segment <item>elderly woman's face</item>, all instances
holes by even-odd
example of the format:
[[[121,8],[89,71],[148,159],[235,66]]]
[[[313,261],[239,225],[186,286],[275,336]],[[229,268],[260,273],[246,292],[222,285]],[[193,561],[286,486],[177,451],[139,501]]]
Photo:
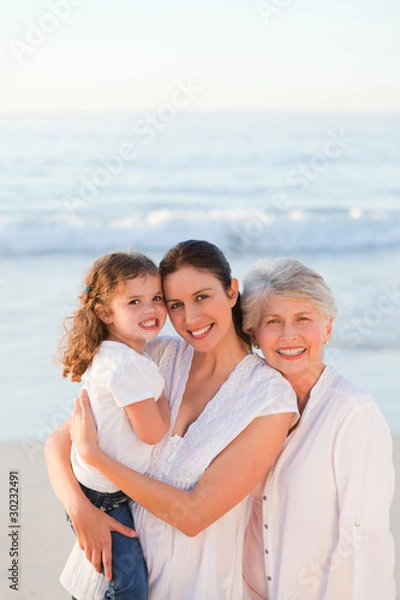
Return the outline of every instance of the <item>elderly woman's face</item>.
[[[332,324],[332,319],[323,317],[310,301],[299,299],[285,299],[277,297],[270,299],[261,323],[253,334],[253,340],[261,349],[269,365],[278,370],[290,381],[296,381],[299,376],[303,376],[307,372],[316,381],[320,375],[323,364],[322,354],[323,346],[331,338]]]

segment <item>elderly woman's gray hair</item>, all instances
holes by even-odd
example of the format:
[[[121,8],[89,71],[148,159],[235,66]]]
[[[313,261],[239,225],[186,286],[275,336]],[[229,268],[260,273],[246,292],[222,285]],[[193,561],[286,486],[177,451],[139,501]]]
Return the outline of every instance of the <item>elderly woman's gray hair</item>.
[[[335,302],[331,290],[320,275],[294,258],[277,258],[270,261],[265,260],[258,262],[245,278],[242,299],[242,305],[244,320],[244,331],[250,331],[256,329],[261,322],[271,296],[287,299],[299,299],[308,301],[326,318],[334,318],[337,313]]]

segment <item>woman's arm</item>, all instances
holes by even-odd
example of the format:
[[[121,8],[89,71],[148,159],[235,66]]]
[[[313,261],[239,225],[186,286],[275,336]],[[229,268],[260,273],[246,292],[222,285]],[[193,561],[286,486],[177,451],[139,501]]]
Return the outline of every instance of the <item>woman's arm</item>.
[[[94,566],[98,572],[102,573],[102,565],[104,565],[104,573],[107,579],[111,580],[112,575],[111,570],[111,531],[117,531],[129,537],[135,537],[136,533],[107,515],[102,511],[94,507],[83,493],[81,488],[73,473],[70,462],[71,440],[69,430],[69,421],[65,421],[49,438],[45,447],[45,453],[50,481],[57,497],[64,506],[72,521],[78,540],[80,548],[85,551],[86,556]]]
[[[100,471],[106,477],[147,510],[189,536],[195,536],[222,516],[248,495],[256,484],[265,474],[276,458],[285,440],[293,417],[293,413],[286,413],[256,418],[246,429],[221,452],[207,469],[192,491],[183,491],[171,486],[138,473],[112,459],[98,448],[96,432],[87,395],[81,394],[71,420],[71,433],[81,455],[86,462]]]

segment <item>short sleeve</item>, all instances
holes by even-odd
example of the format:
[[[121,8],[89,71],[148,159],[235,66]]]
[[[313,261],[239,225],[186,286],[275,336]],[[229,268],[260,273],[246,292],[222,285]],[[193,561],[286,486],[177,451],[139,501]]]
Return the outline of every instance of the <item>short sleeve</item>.
[[[155,363],[159,365],[162,359],[166,353],[171,353],[171,351],[174,356],[182,345],[183,340],[181,338],[169,336],[159,336],[153,340],[147,341],[145,347],[145,355],[151,359]]]
[[[288,382],[283,378],[279,377],[273,384],[268,392],[270,400],[259,412],[258,417],[284,413],[294,413],[290,427],[293,427],[299,419],[299,414],[296,394]]]
[[[109,383],[109,387],[117,406],[122,407],[151,398],[158,399],[164,387],[164,379],[158,370],[156,364],[144,356],[137,354],[124,362],[113,374]]]

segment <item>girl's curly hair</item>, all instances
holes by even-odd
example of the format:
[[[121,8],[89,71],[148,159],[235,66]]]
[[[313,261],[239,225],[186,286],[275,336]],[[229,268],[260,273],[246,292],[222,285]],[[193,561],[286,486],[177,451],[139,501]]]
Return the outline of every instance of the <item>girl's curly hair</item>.
[[[95,308],[99,303],[107,307],[120,284],[130,279],[148,275],[158,275],[158,269],[153,261],[141,253],[137,252],[114,252],[101,257],[93,264],[86,277],[84,292],[79,296],[80,306],[74,313],[63,321],[65,333],[61,340],[59,348],[59,360],[64,366],[62,374],[64,378],[70,376],[72,382],[80,382],[83,374],[91,362],[100,345],[108,336],[107,325],[96,315]],[[67,322],[71,322],[69,328]]]

